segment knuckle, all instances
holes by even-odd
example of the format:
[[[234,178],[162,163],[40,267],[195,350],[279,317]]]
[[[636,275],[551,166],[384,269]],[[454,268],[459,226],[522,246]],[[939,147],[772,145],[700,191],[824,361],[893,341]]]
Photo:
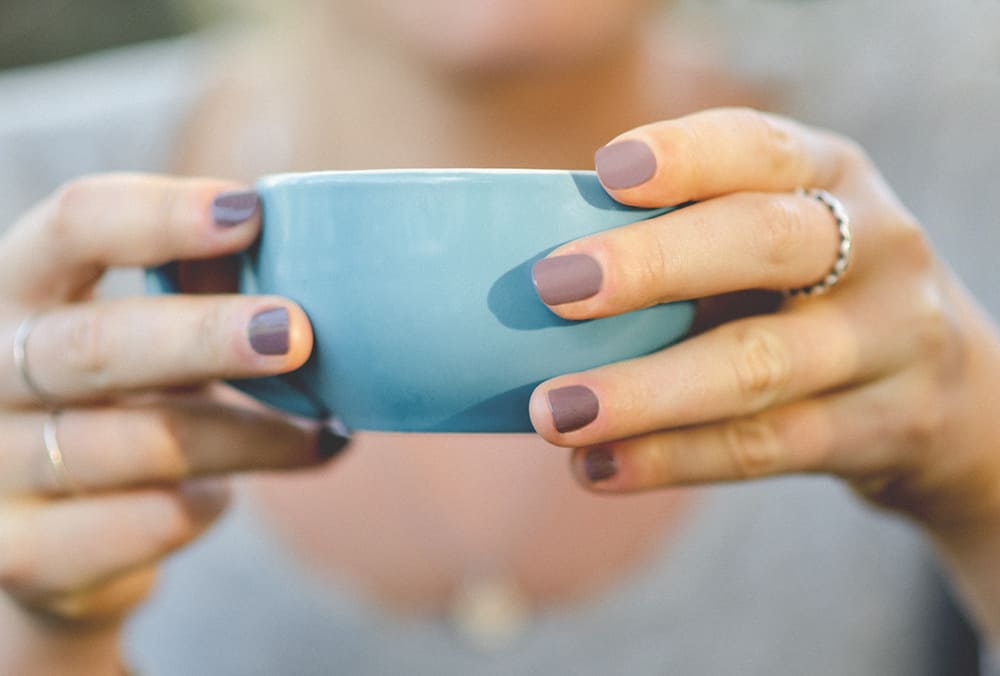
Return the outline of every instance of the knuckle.
[[[942,437],[948,421],[944,405],[934,393],[934,388],[928,387],[924,391],[909,408],[909,413],[905,419],[901,432],[904,447],[915,451],[934,447]]]
[[[906,214],[898,214],[886,223],[885,228],[887,235],[887,239],[897,259],[905,263],[908,268],[920,272],[926,272],[932,269],[936,263],[936,258],[930,239],[917,222]]]
[[[669,484],[675,480],[675,465],[673,461],[673,455],[676,450],[673,443],[669,439],[669,434],[664,438],[657,439],[645,452],[642,457],[642,468],[641,485],[650,487]]]
[[[175,508],[169,511],[162,520],[155,534],[164,555],[190,542],[196,533],[193,514],[182,499],[177,499]]]
[[[158,534],[157,540],[160,550],[160,558],[188,544],[194,538],[194,529],[187,519],[179,515],[175,520],[164,526]]]
[[[204,359],[206,364],[226,364],[232,362],[232,354],[240,354],[246,351],[243,345],[242,337],[231,335],[227,332],[226,309],[212,304],[200,312],[195,320],[190,336],[195,343],[191,349],[191,354],[199,355]]]
[[[176,196],[176,191],[167,185],[156,184],[155,189],[151,191],[149,206],[150,211],[149,220],[146,229],[151,247],[161,251],[172,251],[177,250],[174,241],[176,229],[173,224],[178,221],[179,201]]]
[[[79,592],[67,592],[42,601],[40,607],[45,614],[62,622],[77,623],[88,619],[94,615],[91,597],[85,593]]]
[[[872,170],[875,166],[864,146],[851,138],[831,133],[832,142],[841,159],[842,174],[853,171],[863,171]],[[834,182],[839,181],[842,176],[834,176],[830,178]]]
[[[93,199],[96,186],[100,179],[93,176],[85,176],[68,181],[57,188],[50,198],[49,216],[45,222],[53,237],[57,237],[59,242],[75,238],[77,227],[81,219],[81,214],[87,211],[89,202]]]
[[[628,293],[632,300],[629,306],[643,306],[662,301],[662,292],[665,286],[664,281],[665,274],[673,267],[669,263],[668,255],[661,237],[654,232],[649,232],[647,237],[636,243],[637,248],[631,252],[631,262],[627,265],[630,281]]]
[[[194,522],[196,515],[182,494],[165,489],[161,493],[149,500],[133,513],[120,522],[118,535],[123,541],[127,538],[132,541],[142,543],[141,548],[144,552],[144,556],[159,559],[190,541],[196,535]]]
[[[94,307],[84,311],[74,312],[66,318],[61,337],[62,351],[67,364],[70,368],[89,380],[91,385],[99,390],[107,388],[110,380],[110,370],[115,351],[111,343],[107,312],[99,307]]]
[[[182,416],[177,412],[166,409],[146,412],[143,426],[149,431],[151,440],[150,447],[152,454],[150,465],[145,471],[156,477],[168,480],[176,480],[192,474],[190,463],[185,453],[186,443],[184,432],[185,427],[182,421]]]
[[[158,184],[155,196],[155,218],[157,225],[153,233],[159,245],[170,250],[187,250],[198,252],[204,248],[203,242],[193,239],[199,230],[205,214],[203,205],[211,203],[212,198],[219,189],[203,180],[195,179],[169,179]]]
[[[804,239],[803,226],[804,220],[800,200],[791,199],[785,195],[768,199],[765,204],[761,226],[761,242],[764,249],[762,255],[764,262],[776,268],[782,268],[795,258],[796,250]]]
[[[0,514],[0,541],[3,545],[0,549],[0,587],[13,592],[18,592],[29,589],[32,585],[36,575],[35,554],[37,546],[34,535],[38,530],[31,527],[30,518],[26,512],[12,507],[4,507]]]
[[[914,332],[919,356],[926,358],[939,356],[946,353],[954,342],[958,331],[949,312],[944,306],[943,302],[934,294],[926,294],[931,297],[922,302]]]
[[[803,155],[796,137],[782,120],[770,114],[751,108],[740,108],[739,112],[745,125],[762,143],[764,152],[762,156],[768,158],[769,168],[773,173],[784,174],[795,169],[802,161]]]
[[[732,353],[732,367],[738,390],[744,401],[756,409],[767,407],[777,401],[791,377],[791,364],[788,350],[781,338],[775,332],[759,327],[740,331],[735,337],[735,348]]]
[[[961,327],[953,313],[939,293],[934,289],[922,294],[924,298],[917,302],[919,309],[911,331],[911,337],[915,344],[917,363],[923,365],[935,379],[939,386],[963,377],[967,370],[968,346]]]
[[[704,149],[709,141],[700,132],[699,125],[680,121],[662,128],[655,138],[651,140],[657,147],[659,156],[668,157],[685,158],[684,162],[673,162],[657,171],[664,172],[663,179],[657,187],[657,204],[679,204],[691,199],[692,191],[706,180],[713,168],[704,158]]]
[[[729,421],[723,428],[723,442],[735,476],[741,479],[750,479],[764,476],[774,473],[781,465],[783,453],[779,435],[773,425],[762,416]]]

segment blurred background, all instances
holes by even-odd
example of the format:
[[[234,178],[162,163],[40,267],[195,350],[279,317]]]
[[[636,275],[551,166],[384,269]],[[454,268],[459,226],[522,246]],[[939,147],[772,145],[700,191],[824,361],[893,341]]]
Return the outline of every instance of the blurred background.
[[[958,194],[994,175],[998,155],[997,102],[1000,89],[1000,0],[896,0],[673,0],[675,14],[712,44],[708,51],[725,50],[718,58],[727,68],[768,90],[775,108],[807,122],[835,129],[860,140],[889,176],[894,187],[923,222],[933,228],[932,235],[944,255],[961,269],[966,283],[986,297],[996,286],[996,264],[986,252],[1000,251],[1000,232],[994,210],[983,205],[967,227],[978,221],[990,224],[976,232],[984,255],[969,259],[950,203],[939,196],[953,190]],[[271,18],[296,6],[294,1],[242,0],[0,0],[0,71],[56,61],[104,49],[171,37],[245,18]],[[6,115],[9,129],[20,129],[31,115],[52,114],[49,108],[37,102],[52,100],[55,92],[41,92],[41,96],[21,94],[21,106],[0,105],[0,120]],[[17,176],[5,177],[9,190],[23,182],[40,160],[31,156],[20,163]],[[188,64],[178,57],[171,77],[189,78]],[[0,187],[0,207],[13,208],[12,197]],[[0,83],[0,104],[13,81],[7,71],[8,81]],[[92,84],[71,82],[85,98]],[[137,129],[136,142],[153,143]],[[1000,317],[999,295],[990,308]],[[955,152],[956,148],[975,148],[977,153]]]
[[[53,61],[105,48],[179,35],[216,20],[223,11],[217,3],[192,0],[49,0],[0,0],[0,69]]]

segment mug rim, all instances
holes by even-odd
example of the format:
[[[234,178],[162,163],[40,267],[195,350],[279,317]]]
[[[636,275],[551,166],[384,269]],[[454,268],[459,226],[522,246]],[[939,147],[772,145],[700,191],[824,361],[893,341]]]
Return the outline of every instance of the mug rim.
[[[420,177],[430,177],[444,175],[460,177],[465,176],[548,176],[557,175],[596,176],[595,170],[572,169],[508,168],[456,168],[397,168],[346,170],[326,170],[276,173],[263,176],[256,181],[259,185],[269,186],[299,180],[319,180],[327,178],[334,178],[374,176],[413,175]]]

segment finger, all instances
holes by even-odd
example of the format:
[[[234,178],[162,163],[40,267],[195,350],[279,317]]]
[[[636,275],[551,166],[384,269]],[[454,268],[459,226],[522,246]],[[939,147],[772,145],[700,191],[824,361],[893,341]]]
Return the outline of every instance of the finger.
[[[0,494],[20,495],[64,492],[67,476],[79,491],[100,491],[153,483],[171,483],[190,477],[241,471],[291,469],[316,465],[338,454],[349,441],[342,425],[328,424],[318,429],[306,429],[273,412],[229,408],[213,404],[191,403],[171,406],[69,410],[54,418],[56,440],[66,475],[57,474],[49,459],[49,450],[41,432],[48,414],[23,414],[0,417],[3,451],[0,455]]]
[[[849,142],[837,136],[801,125],[787,118],[748,109],[715,109],[668,121],[654,123],[628,131],[597,151],[594,161],[602,183],[615,199],[631,205],[651,207],[698,201],[736,192],[787,192],[799,187],[833,188],[847,169],[860,159],[861,153]]]
[[[711,296],[744,289],[780,290],[805,286],[821,280],[833,267],[841,246],[837,224],[827,207],[813,198],[792,194],[741,193],[717,198],[658,217],[580,239],[557,249],[534,266],[533,277],[540,296],[559,315],[572,320],[607,316],[670,301]]]
[[[84,588],[66,593],[21,600],[30,604],[32,610],[51,618],[76,625],[83,623],[102,623],[118,619],[145,600],[152,591],[156,581],[156,565],[146,565],[134,570],[129,570],[106,581]]]
[[[815,303],[798,312],[741,320],[729,323],[656,354],[554,379],[539,386],[530,400],[530,416],[537,431],[550,442],[562,446],[590,445],[660,430],[743,416],[807,396],[873,378],[905,364],[914,346],[886,337],[880,327],[896,325],[889,322],[858,330],[856,322],[836,308]]]
[[[701,426],[663,431],[602,445],[575,449],[571,456],[572,472],[583,485],[600,492],[633,492],[662,487],[748,480],[784,474],[820,472],[836,474],[850,479],[879,472],[889,466],[898,451],[899,428],[891,422],[897,417],[883,395],[868,390],[861,392],[855,390],[797,402],[752,416]]]
[[[217,480],[201,480],[173,488],[145,489],[127,493],[114,493],[47,502],[9,503],[0,508],[0,534],[5,545],[0,551],[0,585],[19,599],[46,598],[53,595],[69,593],[101,583],[122,572],[152,563],[198,536],[220,515],[228,501],[229,493],[226,484]]]
[[[94,283],[108,266],[154,266],[176,259],[201,259],[217,257],[246,248],[259,233],[259,211],[256,195],[231,182],[212,179],[198,179],[132,174],[112,174],[83,178],[67,184],[13,227],[0,243],[0,285],[6,297],[34,306],[76,297]]]
[[[312,331],[303,309],[285,299],[272,297],[210,296],[176,296],[152,298],[135,298],[75,305],[57,309],[37,318],[25,345],[25,360],[33,382],[53,401],[92,401],[126,391],[194,384],[213,379],[261,376],[290,371],[304,364],[312,349]],[[37,399],[24,382],[12,358],[0,359],[0,401],[19,404],[35,403]],[[9,322],[1,331],[7,335],[7,345],[12,345],[17,326]],[[12,355],[12,347],[3,352]]]

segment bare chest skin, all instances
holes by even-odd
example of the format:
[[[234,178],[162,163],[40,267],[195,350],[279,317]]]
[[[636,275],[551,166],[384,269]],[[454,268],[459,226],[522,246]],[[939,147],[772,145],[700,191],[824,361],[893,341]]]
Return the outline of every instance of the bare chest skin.
[[[434,611],[446,603],[459,583],[470,575],[500,575],[514,580],[535,603],[560,603],[601,593],[664,551],[672,531],[697,504],[697,490],[673,490],[642,496],[602,498],[583,491],[570,476],[566,453],[533,436],[368,434],[359,434],[349,453],[329,467],[307,473],[247,478],[246,483],[277,536],[292,553],[333,578],[346,579],[386,605],[409,611]],[[485,106],[480,116],[461,113],[414,90],[406,124],[391,124],[391,107],[362,81],[353,81],[353,103],[302,101],[294,75],[230,79],[211,90],[190,120],[178,151],[177,168],[183,173],[227,176],[250,181],[258,174],[289,170],[421,166],[517,166],[590,168],[594,149],[631,126],[709,106],[747,101],[747,92],[697,69],[662,72],[657,81],[622,83],[613,105],[593,105],[584,110],[547,110],[544,115],[523,106]],[[524,134],[510,133],[500,145],[490,129],[524,127]],[[244,64],[243,72],[268,72],[269,64]]]

